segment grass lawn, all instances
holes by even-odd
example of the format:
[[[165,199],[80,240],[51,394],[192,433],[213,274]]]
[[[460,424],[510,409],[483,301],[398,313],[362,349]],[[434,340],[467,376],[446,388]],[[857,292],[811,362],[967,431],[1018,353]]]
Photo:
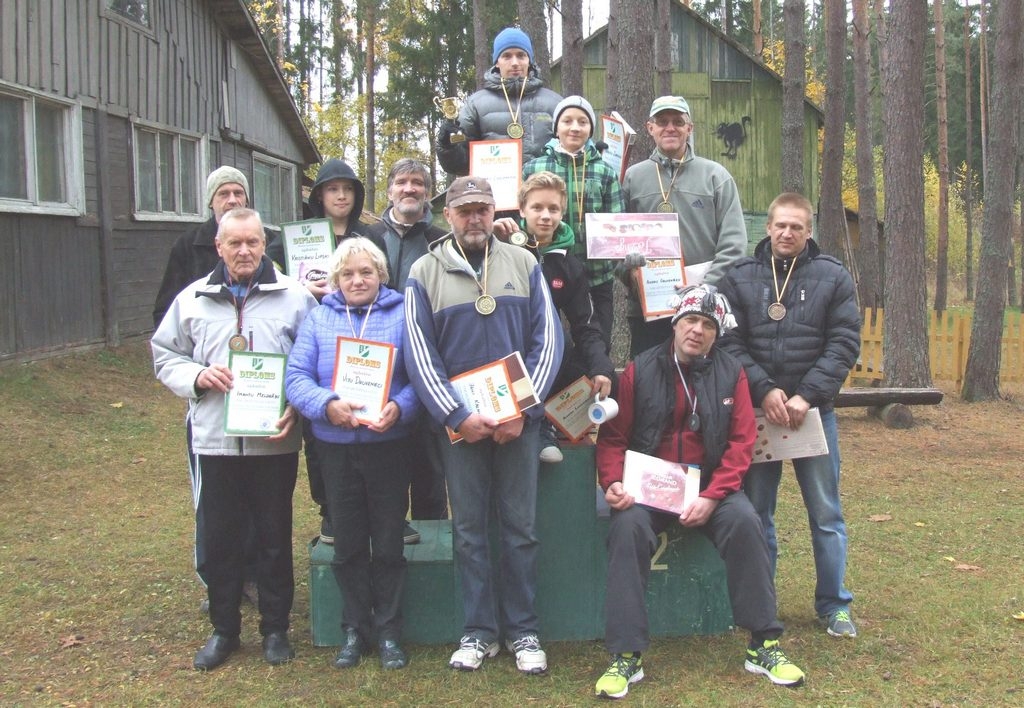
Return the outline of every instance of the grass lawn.
[[[192,513],[184,456],[183,405],[153,379],[146,341],[135,341],[120,348],[0,368],[0,483],[0,625],[6,629],[0,668],[0,702],[7,705],[173,704],[338,705],[515,705],[566,706],[592,703],[593,683],[608,663],[601,642],[548,642],[550,673],[544,677],[521,677],[505,651],[477,673],[456,673],[445,667],[452,646],[407,646],[412,664],[404,671],[384,673],[373,657],[345,673],[329,668],[335,650],[310,646],[307,542],[319,526],[302,471],[294,497],[296,594],[291,633],[299,657],[290,664],[271,668],[262,661],[254,609],[245,607],[242,651],[214,673],[200,674],[191,668],[192,656],[209,634],[209,624],[197,609],[203,595],[192,570]],[[778,593],[787,653],[809,674],[806,686],[793,690],[775,687],[742,669],[745,632],[657,641],[645,655],[645,678],[624,701],[631,705],[756,706],[1024,706],[1024,622],[1013,617],[1024,610],[1024,486],[1021,472],[1024,390],[1004,402],[968,406],[947,386],[943,405],[915,409],[918,425],[909,431],[888,430],[860,409],[840,411],[844,504],[851,542],[848,584],[857,597],[853,607],[860,635],[855,641],[829,638],[812,616],[814,573],[805,518],[793,476],[784,477],[778,519],[780,546]]]

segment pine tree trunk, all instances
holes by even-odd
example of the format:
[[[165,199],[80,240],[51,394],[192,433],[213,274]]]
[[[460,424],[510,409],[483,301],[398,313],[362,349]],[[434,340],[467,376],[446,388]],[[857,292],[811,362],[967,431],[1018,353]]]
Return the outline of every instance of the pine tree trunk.
[[[636,80],[618,82],[615,103],[627,121],[637,129],[637,139],[631,154],[631,164],[648,158],[653,146],[650,136],[641,127],[646,121],[648,109],[654,99],[654,87],[652,78],[643,81],[641,77],[654,77],[654,62],[650,44],[650,8],[648,4],[634,0],[616,3],[619,7],[617,76],[622,77],[636,77]]]
[[[758,59],[762,58],[764,46],[763,41],[761,4],[760,0],[752,0],[752,16],[753,52]]]
[[[965,0],[964,17],[965,93],[965,126],[966,146],[964,193],[966,238],[965,239],[965,299],[970,303],[974,298],[974,259],[973,236],[973,210],[974,206],[973,191],[974,174],[973,169],[973,116],[972,101],[973,97],[971,60],[970,21],[971,13]]]
[[[667,95],[672,94],[671,36],[671,10],[672,0],[656,0],[657,12],[657,19],[655,37],[656,66],[658,81],[658,95]]]
[[[949,207],[948,187],[949,183],[947,94],[943,8],[943,0],[934,0],[933,9],[935,28],[935,62],[938,162],[939,193],[936,258],[936,279],[934,305],[933,309],[938,312],[945,311],[947,304],[949,221],[948,211]]]
[[[806,42],[804,25],[805,17],[805,3],[801,0],[784,0],[785,48],[785,64],[783,81],[781,177],[782,190],[803,193],[804,189],[804,111],[803,107],[806,80],[805,69]]]
[[[877,220],[877,200],[872,133],[870,83],[871,64],[870,55],[870,25],[868,0],[853,0],[854,94],[854,114],[856,141],[856,161],[858,188],[858,208],[859,242],[855,251],[857,267],[859,275],[858,290],[862,307],[882,308],[882,281],[879,254],[879,232]]]
[[[844,151],[845,125],[845,92],[844,71],[846,48],[846,9],[844,0],[825,0],[826,76],[824,146],[822,160],[822,171],[818,223],[815,238],[824,252],[843,260],[846,237],[846,222],[842,194],[842,170]],[[853,270],[852,264],[846,264]]]
[[[367,211],[374,211],[375,197],[376,136],[374,79],[376,71],[375,41],[377,34],[376,5],[375,0],[364,3],[366,15],[365,21],[366,25],[366,134],[366,160],[364,168],[365,203]]]
[[[607,52],[606,83],[607,107],[608,111],[620,109],[618,86],[619,69],[618,65],[620,52],[619,21],[624,0],[609,0],[609,16],[607,28]],[[633,116],[629,116],[630,122]]]
[[[550,54],[547,39],[547,24],[544,12],[544,3],[536,0],[518,0],[518,7],[521,29],[531,38],[534,52],[533,63],[542,77],[547,78],[550,68]]]
[[[476,87],[482,86],[484,74],[495,64],[491,61],[491,49],[487,35],[487,0],[472,0],[473,10],[474,63],[476,74]]]
[[[562,0],[561,6],[562,12],[562,52],[560,73],[561,77],[561,92],[564,96],[575,95],[583,95],[584,91],[583,72],[583,49],[584,45],[582,17],[582,0]]]
[[[886,61],[882,67],[885,109],[884,174],[886,241],[884,368],[887,386],[922,387],[931,386],[926,319],[924,188],[923,180],[924,66],[928,13],[927,0],[902,0],[893,5],[888,21],[887,34],[899,40],[886,43],[885,51]]]
[[[993,400],[999,397],[999,377],[1003,320],[1006,303],[1006,282],[1007,264],[1011,261],[1016,158],[1020,108],[1022,58],[1019,30],[1022,20],[1022,0],[1000,0],[996,11],[994,59],[991,94],[991,123],[999,127],[989,137],[989,155],[985,183],[981,250],[978,272],[984,276],[979,281],[962,396],[967,401]]]

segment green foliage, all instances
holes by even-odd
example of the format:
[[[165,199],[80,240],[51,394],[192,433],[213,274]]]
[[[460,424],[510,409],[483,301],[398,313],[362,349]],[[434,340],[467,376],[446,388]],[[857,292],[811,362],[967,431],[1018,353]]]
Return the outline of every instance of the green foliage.
[[[948,217],[948,254],[949,278],[956,279],[964,277],[966,266],[966,223],[964,195],[966,175],[966,166],[962,164],[950,175]],[[931,156],[926,154],[924,158],[923,171],[925,198],[926,260],[931,268],[935,265],[937,251],[938,225],[939,184],[937,167]],[[859,211],[859,199],[855,160],[855,136],[852,127],[846,127],[842,193],[844,205],[855,211]],[[981,231],[983,204],[981,198],[981,190],[976,176],[971,175],[973,192],[975,196],[973,223],[975,232],[973,257],[976,264],[981,244]],[[884,176],[882,170],[882,147],[876,146],[874,152],[875,175],[877,195],[877,214],[880,221],[884,220]],[[1019,263],[1019,239],[1014,240],[1014,260]]]

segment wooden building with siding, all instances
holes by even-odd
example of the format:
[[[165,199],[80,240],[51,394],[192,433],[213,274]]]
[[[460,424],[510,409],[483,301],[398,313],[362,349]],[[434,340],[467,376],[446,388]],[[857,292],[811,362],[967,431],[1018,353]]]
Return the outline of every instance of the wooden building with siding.
[[[746,48],[717,29],[693,10],[676,0],[671,7],[672,94],[683,96],[688,102],[695,125],[693,136],[696,154],[718,161],[726,167],[736,180],[747,222],[748,236],[752,245],[764,237],[768,205],[781,190],[781,144],[782,78],[752,55]],[[584,43],[584,94],[599,115],[608,110],[606,95],[607,25],[593,33]],[[816,205],[819,192],[819,161],[818,132],[823,122],[823,112],[810,101],[804,101],[804,180],[806,196]],[[636,131],[644,131],[649,105],[616,108]],[[719,133],[743,135],[742,142],[731,151]],[[550,83],[555,90],[561,90],[560,65],[555,64]],[[651,77],[657,94],[657,76]],[[656,20],[652,4],[651,22]]]
[[[301,217],[301,172],[320,158],[284,82],[242,0],[4,0],[0,5],[0,168],[0,331],[0,361],[29,359],[76,347],[115,344],[122,338],[151,331],[153,303],[172,242],[211,216],[204,197],[206,175],[220,165],[234,165],[249,178],[251,203],[271,225]]]

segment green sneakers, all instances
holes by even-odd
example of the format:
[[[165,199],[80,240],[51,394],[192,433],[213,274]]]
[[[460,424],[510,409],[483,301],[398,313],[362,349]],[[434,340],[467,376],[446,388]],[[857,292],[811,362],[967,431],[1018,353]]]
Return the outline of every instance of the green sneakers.
[[[762,674],[775,684],[792,687],[801,686],[805,677],[803,671],[789,660],[779,646],[778,640],[766,640],[763,644],[755,649],[748,648],[745,664],[745,668],[748,672]]]
[[[635,653],[614,654],[611,665],[597,682],[595,688],[595,693],[597,697],[618,699],[628,694],[630,684],[641,681],[644,677],[641,657]]]
[[[843,637],[854,638],[858,635],[850,613],[848,609],[840,609],[822,618],[826,625],[828,634],[835,637]]]

